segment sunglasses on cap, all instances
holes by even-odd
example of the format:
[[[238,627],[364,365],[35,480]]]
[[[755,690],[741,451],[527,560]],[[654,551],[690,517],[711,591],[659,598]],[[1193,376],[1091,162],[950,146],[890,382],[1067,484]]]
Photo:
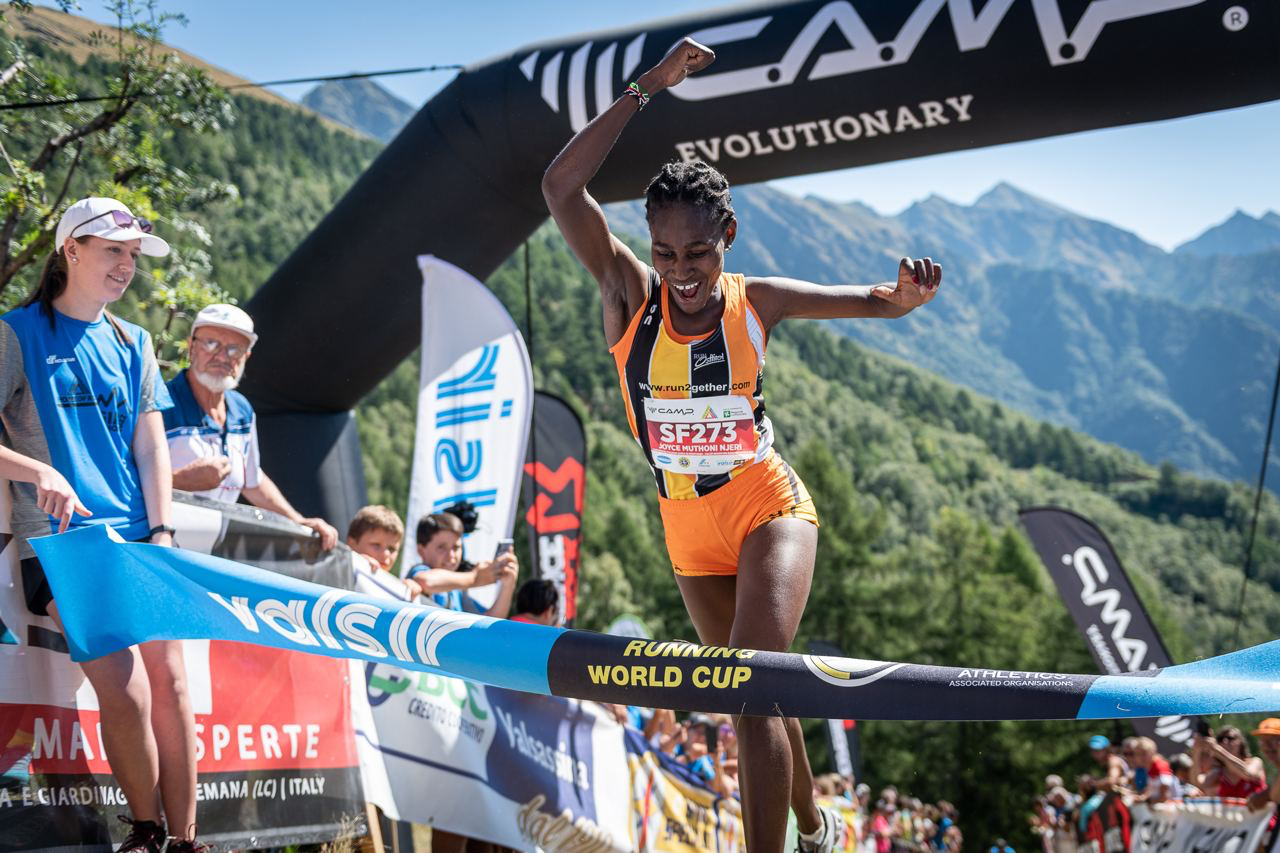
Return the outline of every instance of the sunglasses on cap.
[[[150,234],[153,228],[152,223],[142,217],[137,217],[126,211],[117,209],[113,209],[86,220],[73,228],[69,236],[75,237],[76,231],[93,221],[110,215],[116,227],[126,228],[131,226],[144,233]]]
[[[251,346],[235,344],[226,344],[210,338],[201,338],[193,337],[192,342],[196,344],[206,353],[212,356],[220,350],[225,352],[227,358],[233,361],[250,352]]]

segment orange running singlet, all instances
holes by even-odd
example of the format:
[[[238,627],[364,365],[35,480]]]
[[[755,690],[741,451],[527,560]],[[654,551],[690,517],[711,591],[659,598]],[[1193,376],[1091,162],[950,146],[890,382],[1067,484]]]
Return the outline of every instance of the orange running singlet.
[[[673,500],[687,500],[710,494],[744,472],[748,466],[768,458],[774,435],[762,400],[762,370],[765,360],[765,334],[759,318],[747,299],[744,275],[724,273],[719,281],[725,306],[719,325],[709,333],[694,337],[681,335],[671,326],[667,290],[651,267],[648,300],[631,320],[622,339],[610,351],[616,362],[629,425],[652,467],[660,496]]]

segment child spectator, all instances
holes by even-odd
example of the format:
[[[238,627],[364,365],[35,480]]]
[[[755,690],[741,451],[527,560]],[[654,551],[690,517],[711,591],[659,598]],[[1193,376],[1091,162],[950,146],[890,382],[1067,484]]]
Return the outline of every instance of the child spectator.
[[[711,754],[715,747],[716,725],[708,715],[701,713],[694,713],[684,722],[685,736],[677,752],[678,759],[689,768],[691,772],[709,785],[716,778],[716,768]]]
[[[410,570],[408,578],[438,605],[455,611],[476,613],[496,618],[506,618],[510,610],[518,563],[513,553],[505,553],[493,560],[478,565],[472,570],[458,570],[462,560],[462,538],[465,532],[462,522],[450,513],[439,513],[425,516],[419,521],[416,532],[417,551],[421,562]],[[500,586],[493,606],[487,609],[466,594],[466,590],[495,583]]]
[[[1154,740],[1147,737],[1139,737],[1135,746],[1134,754],[1135,776],[1135,785],[1139,801],[1150,803],[1159,803],[1174,798],[1177,781],[1169,764],[1158,752]]]
[[[529,579],[521,585],[515,596],[516,614],[511,617],[512,621],[553,626],[558,623],[559,599],[558,591],[552,581],[544,579]]]
[[[389,571],[399,553],[404,533],[403,524],[394,511],[382,505],[370,505],[360,509],[349,524],[346,543],[360,559],[355,560],[355,588],[361,593],[374,596],[388,596],[401,600],[412,601],[421,591],[417,583],[401,579]]]
[[[1170,758],[1170,764],[1178,784],[1175,796],[1180,799],[1203,796],[1202,790],[1193,782],[1194,760],[1186,753],[1180,753]]]

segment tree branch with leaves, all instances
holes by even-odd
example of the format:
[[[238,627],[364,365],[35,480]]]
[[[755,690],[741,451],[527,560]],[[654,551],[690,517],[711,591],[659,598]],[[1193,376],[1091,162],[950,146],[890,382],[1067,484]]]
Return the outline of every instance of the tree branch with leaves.
[[[184,17],[160,11],[156,0],[114,0],[106,5],[117,24],[92,33],[94,55],[85,64],[94,74],[75,73],[75,79],[100,81],[100,90],[80,92],[72,79],[70,59],[45,45],[14,36],[10,17],[34,14],[31,2],[10,2],[0,18],[0,95],[6,103],[50,104],[0,112],[0,312],[16,304],[24,296],[15,285],[20,276],[53,249],[54,229],[67,205],[87,195],[111,196],[127,203],[135,213],[160,222],[166,231],[177,236],[167,269],[150,273],[158,291],[142,302],[168,305],[171,318],[226,296],[210,281],[209,234],[188,216],[209,203],[239,197],[234,184],[189,174],[157,157],[158,144],[180,131],[215,134],[234,120],[231,99],[203,71],[183,62],[160,41],[167,25],[186,22]],[[107,100],[80,103],[49,103],[105,95]],[[63,13],[74,6],[69,0],[58,0]]]

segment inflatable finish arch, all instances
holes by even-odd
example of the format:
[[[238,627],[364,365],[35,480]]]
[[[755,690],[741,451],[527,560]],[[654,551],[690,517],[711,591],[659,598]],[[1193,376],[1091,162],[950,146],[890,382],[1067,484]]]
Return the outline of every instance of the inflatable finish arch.
[[[562,144],[688,33],[718,51],[715,66],[667,93],[634,121],[590,188],[601,202],[635,198],[663,161],[699,157],[720,168],[737,184],[1229,108],[1280,98],[1280,5],[1270,0],[965,0],[827,0],[749,5],[530,47],[465,70],[421,110],[313,232],[248,303],[262,335],[244,388],[260,409],[267,467],[303,510],[345,524],[365,492],[350,409],[420,343],[420,283],[415,256],[433,253],[484,279],[546,218],[539,179]]]

